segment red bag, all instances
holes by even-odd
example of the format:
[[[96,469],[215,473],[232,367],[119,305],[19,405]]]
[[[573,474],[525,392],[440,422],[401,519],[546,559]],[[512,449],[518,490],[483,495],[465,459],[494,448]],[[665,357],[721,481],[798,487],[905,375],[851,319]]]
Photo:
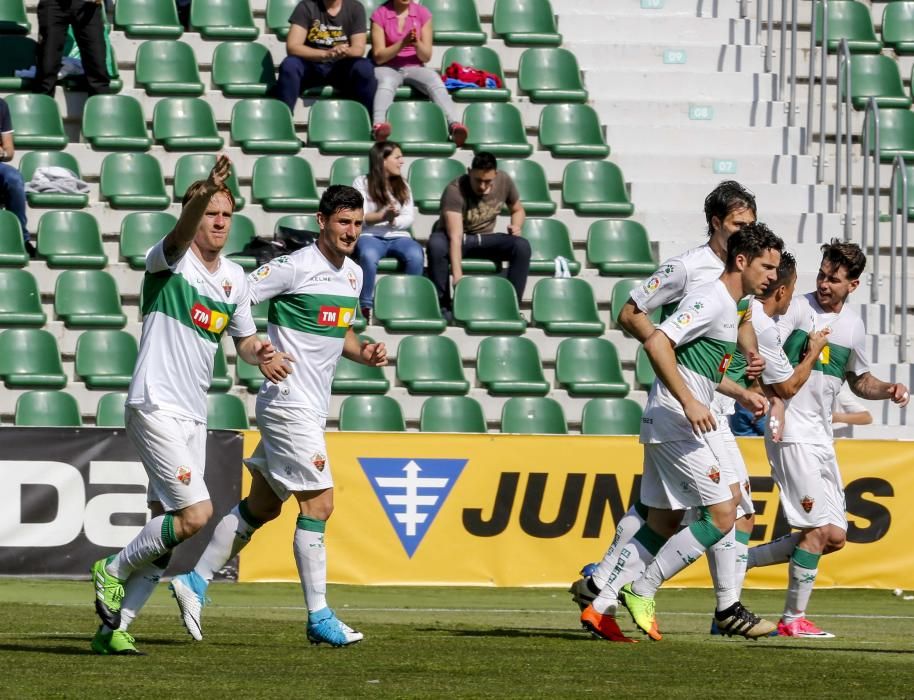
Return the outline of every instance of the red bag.
[[[494,82],[494,88],[502,88],[502,81],[498,76],[490,72],[453,62],[445,69],[445,77],[450,78],[464,82],[476,84],[480,87],[492,87]]]

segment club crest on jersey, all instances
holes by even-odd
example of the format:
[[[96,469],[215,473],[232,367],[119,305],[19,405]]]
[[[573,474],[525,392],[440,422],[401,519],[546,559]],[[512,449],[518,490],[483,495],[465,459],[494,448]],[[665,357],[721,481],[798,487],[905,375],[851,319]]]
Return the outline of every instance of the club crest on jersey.
[[[801,499],[800,504],[801,506],[806,513],[810,513],[813,508],[815,503],[814,499],[808,496],[805,496]]]
[[[233,288],[232,281],[227,278],[222,281],[222,288],[225,294],[226,298],[230,297],[231,292]]]
[[[349,270],[347,273],[347,279],[352,289],[355,290],[357,287],[357,279],[353,271]]]
[[[318,451],[312,455],[311,460],[314,467],[320,472],[324,470],[326,463],[326,457],[320,453]]]
[[[191,470],[184,466],[179,466],[175,473],[175,478],[181,483],[187,487],[191,482]]]
[[[722,374],[727,371],[732,360],[732,354],[727,352],[723,357],[718,367],[718,372]]]
[[[191,319],[193,324],[205,330],[216,333],[220,333],[225,330],[228,323],[229,318],[227,314],[217,311],[211,310],[198,302],[194,304],[191,310]]]
[[[747,495],[751,496],[751,488],[750,481],[747,480],[743,482],[743,488]]]
[[[319,310],[317,322],[319,326],[336,327],[349,327],[352,323],[354,319],[354,308],[348,308],[328,306],[321,306]]]
[[[684,327],[690,324],[693,320],[693,316],[690,312],[686,311],[681,313],[675,318],[674,323],[680,327]]]
[[[712,482],[719,485],[720,479],[720,469],[716,466],[712,466],[708,472],[708,476]]]

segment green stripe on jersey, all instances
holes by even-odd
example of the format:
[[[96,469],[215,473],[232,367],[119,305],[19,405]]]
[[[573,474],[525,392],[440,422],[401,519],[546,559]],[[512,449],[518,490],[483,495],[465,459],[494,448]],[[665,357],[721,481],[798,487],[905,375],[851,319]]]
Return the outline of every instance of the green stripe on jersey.
[[[143,301],[142,312],[144,316],[154,312],[160,312],[197,332],[200,337],[216,344],[227,328],[237,305],[216,300],[203,295],[181,275],[168,270],[156,273],[145,273],[142,292]]]
[[[733,354],[725,375],[730,379],[746,388],[747,388],[753,383],[746,376],[747,363],[744,355],[737,350]]]
[[[273,324],[301,332],[343,339],[349,327],[354,321],[358,301],[357,297],[351,296],[316,294],[293,294],[279,296],[272,299],[269,306],[268,321]]]
[[[829,342],[814,365],[813,370],[821,372],[825,375],[843,379],[846,373],[846,368],[851,356],[851,349],[834,343]],[[792,366],[796,366],[801,361],[807,347],[809,335],[804,331],[797,329],[792,332],[783,346],[785,352]]]
[[[698,374],[716,383],[720,381],[730,362],[736,347],[736,341],[724,341],[707,337],[701,337],[689,343],[677,347],[675,351],[678,363]]]
[[[794,329],[783,344],[783,350],[792,366],[796,366],[802,359],[804,351],[807,346],[809,334],[801,329]]]

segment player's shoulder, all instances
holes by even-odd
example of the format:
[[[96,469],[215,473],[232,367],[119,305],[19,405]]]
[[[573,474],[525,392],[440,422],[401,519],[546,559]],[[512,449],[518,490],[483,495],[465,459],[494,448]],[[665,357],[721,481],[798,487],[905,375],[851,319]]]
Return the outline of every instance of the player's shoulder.
[[[226,275],[236,279],[243,279],[247,276],[241,265],[234,261],[223,255],[221,258],[221,272]]]

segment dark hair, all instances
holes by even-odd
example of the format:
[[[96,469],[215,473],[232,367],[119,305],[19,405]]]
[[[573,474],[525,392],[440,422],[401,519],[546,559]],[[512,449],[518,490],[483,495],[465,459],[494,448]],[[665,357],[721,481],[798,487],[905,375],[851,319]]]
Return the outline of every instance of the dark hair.
[[[866,257],[859,245],[849,242],[842,242],[833,237],[830,242],[821,246],[821,251],[823,255],[823,261],[828,260],[836,269],[842,266],[846,268],[848,280],[858,280],[866,265]]]
[[[711,221],[716,216],[721,222],[732,211],[745,208],[750,209],[753,215],[757,215],[755,196],[738,182],[729,180],[722,182],[706,196],[704,205],[709,237],[712,232]]]
[[[497,169],[497,162],[495,156],[491,152],[485,151],[481,151],[476,154],[472,160],[470,167],[471,170],[489,171]]]
[[[323,194],[320,200],[318,210],[327,219],[334,213],[340,210],[355,210],[364,208],[364,199],[360,192],[351,186],[341,185],[331,185]]]
[[[727,269],[732,269],[737,255],[745,255],[751,261],[761,255],[766,251],[772,249],[782,253],[784,248],[783,240],[773,233],[764,223],[755,222],[744,226],[728,239],[727,259],[726,263]]]
[[[396,149],[402,150],[397,142],[390,141],[376,142],[369,151],[369,171],[367,175],[367,191],[369,196],[380,210],[391,198],[400,204],[405,204],[409,197],[409,188],[402,176],[388,176],[385,171],[384,162]]]
[[[207,180],[202,179],[194,182],[188,187],[182,199],[182,207],[187,205],[190,200],[206,190]],[[236,207],[236,202],[233,193],[224,183],[211,197],[211,198],[217,194],[222,194],[226,196],[231,204],[233,212]]]
[[[765,292],[759,296],[762,298],[768,298],[773,295],[777,289],[788,284],[791,279],[796,275],[796,260],[792,254],[786,251],[781,251],[781,257],[779,265],[777,269],[777,278],[767,287]]]

